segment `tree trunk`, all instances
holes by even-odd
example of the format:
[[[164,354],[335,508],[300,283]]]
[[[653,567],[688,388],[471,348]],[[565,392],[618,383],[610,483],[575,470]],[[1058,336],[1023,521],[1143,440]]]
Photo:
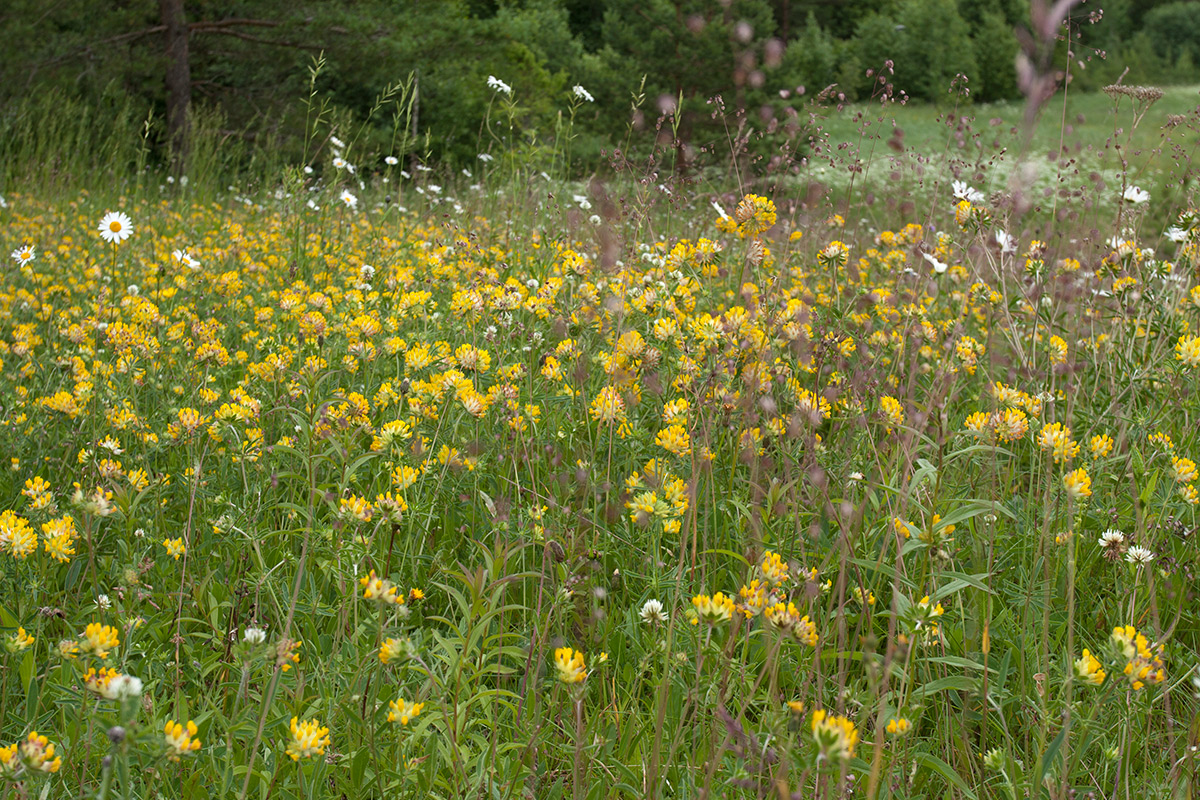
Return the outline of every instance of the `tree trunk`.
[[[159,0],[161,21],[165,29],[166,82],[167,96],[167,129],[173,172],[182,173],[186,160],[189,141],[190,74],[188,32],[182,0]]]

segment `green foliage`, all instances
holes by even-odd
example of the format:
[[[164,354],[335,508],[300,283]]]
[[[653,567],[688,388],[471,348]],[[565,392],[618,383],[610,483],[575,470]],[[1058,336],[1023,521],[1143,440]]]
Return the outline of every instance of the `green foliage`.
[[[903,25],[901,51],[896,60],[895,86],[915,97],[940,102],[946,99],[956,75],[962,75],[974,81],[979,73],[968,25],[959,14],[957,0],[904,0],[897,14],[898,25]]]
[[[510,132],[530,164],[559,169],[554,140],[570,126],[574,175],[604,169],[603,152],[634,147],[646,158],[673,137],[694,156],[700,150],[729,152],[738,129],[755,136],[780,118],[779,90],[814,92],[832,83],[849,100],[880,94],[884,61],[894,62],[884,79],[912,99],[942,102],[956,73],[968,76],[971,99],[989,102],[1017,98],[1014,27],[1029,27],[1027,4],[1021,0],[981,3],[946,0],[450,0],[358,0],[351,4],[316,0],[190,0],[183,4],[189,35],[192,110],[203,123],[193,136],[216,137],[200,145],[208,165],[237,174],[270,175],[276,163],[299,163],[306,151],[297,99],[305,95],[305,64],[322,52],[328,62],[317,89],[341,135],[356,130],[355,159],[372,171],[385,155],[430,159],[457,173],[493,142],[486,125],[495,99],[485,80],[492,74],[514,87],[522,99]],[[0,49],[0,126],[55,130],[57,107],[35,99],[48,96],[82,104],[87,114],[108,113],[117,94],[129,113],[113,119],[127,124],[151,163],[167,160],[164,35],[157,0],[129,0],[98,14],[87,0],[11,0],[0,9],[0,23],[16,46]],[[1196,80],[1200,55],[1195,3],[1111,0],[1101,16],[1079,6],[1071,18],[1077,39],[1070,70],[1080,89],[1098,89],[1131,68],[1125,83],[1174,83]],[[395,151],[396,108],[371,110],[382,89],[412,76],[414,91],[405,112],[411,146]],[[112,146],[84,141],[75,170],[110,161]],[[596,98],[567,120],[559,114],[577,84]],[[711,117],[718,108],[738,119],[729,133]],[[683,111],[677,118],[662,113],[682,97]],[[1067,53],[1061,44],[1053,63],[1066,67]],[[636,112],[630,105],[640,86],[644,101]]]
[[[972,97],[979,101],[988,102],[1011,99],[1019,96],[1016,83],[1015,60],[1018,48],[1012,25],[1002,15],[992,12],[983,13],[979,26],[972,38],[973,46],[978,68],[977,72],[971,75]]]
[[[1176,2],[1154,8],[1144,17],[1144,29],[1156,54],[1170,64],[1178,63],[1179,59],[1186,57],[1194,64],[1200,63],[1200,4],[1192,2]]]

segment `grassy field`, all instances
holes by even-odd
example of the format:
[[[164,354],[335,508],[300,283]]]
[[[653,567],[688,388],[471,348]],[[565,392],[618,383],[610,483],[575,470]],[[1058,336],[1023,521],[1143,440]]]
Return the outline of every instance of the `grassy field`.
[[[648,179],[626,188],[549,183],[531,170],[471,188],[362,163],[363,183],[324,151],[324,181],[302,175],[247,196],[140,175],[120,192],[99,185],[38,195],[37,186],[6,187],[0,225],[13,257],[0,280],[0,640],[0,790],[10,797],[183,798],[810,798],[1192,797],[1200,720],[1196,586],[1200,386],[1200,219],[1160,189],[1119,199],[1141,177],[1115,165],[1106,203],[1068,192],[1047,209],[1023,207],[976,177],[929,110],[890,107],[919,161],[896,168],[928,191],[905,204],[849,188],[804,203],[783,183],[770,198],[733,186],[683,195]],[[1067,106],[1085,119],[1068,136],[1102,151],[1104,97]],[[974,108],[976,118],[1004,136],[1021,110]],[[1195,104],[1192,89],[1169,92],[1151,114]],[[1132,140],[1143,150],[1157,140],[1158,116],[1146,116]],[[830,139],[852,138],[848,113],[826,120]],[[1039,127],[1035,151],[1056,138]]]

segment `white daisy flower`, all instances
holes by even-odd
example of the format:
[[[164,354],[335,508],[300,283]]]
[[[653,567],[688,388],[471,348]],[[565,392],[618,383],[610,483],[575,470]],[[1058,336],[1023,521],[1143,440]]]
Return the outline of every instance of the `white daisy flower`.
[[[348,166],[348,162],[344,159],[340,157],[335,157],[332,161],[333,166],[338,169],[343,169]]]
[[[979,203],[985,200],[983,193],[973,188],[963,181],[955,180],[952,184],[952,189],[954,197],[959,200],[966,200],[972,203]]]
[[[26,245],[13,250],[10,257],[21,266],[23,266],[35,259],[35,248],[31,245]]]
[[[398,159],[394,156],[388,155],[384,160],[386,164],[390,166],[394,166],[399,163]]]
[[[489,75],[487,81],[487,86],[497,92],[512,96],[512,87],[494,76]]]
[[[330,141],[334,146],[340,148],[344,148],[345,146],[344,142],[335,136],[331,136]]]
[[[186,249],[172,251],[172,256],[176,262],[195,270],[200,267],[200,262],[190,256]]]
[[[997,231],[995,234],[995,241],[1000,245],[1002,253],[1007,254],[1015,253],[1017,249],[1017,245],[1015,237],[1004,231]]]
[[[130,218],[122,212],[109,212],[102,219],[98,229],[102,238],[109,243],[118,244],[126,240],[132,233],[132,223]]]
[[[1134,204],[1141,204],[1147,202],[1150,198],[1150,193],[1136,186],[1131,185],[1124,190],[1123,199],[1128,202]]]
[[[948,268],[948,264],[940,261],[936,257],[929,253],[922,253],[923,257],[932,267],[935,273],[940,275],[946,272]]]
[[[730,219],[728,215],[718,202],[714,200],[711,203],[712,208],[717,212],[721,219],[727,221]]]
[[[357,207],[358,200],[356,196],[351,193],[347,190],[343,190],[338,198],[343,202],[345,206],[353,210]]]

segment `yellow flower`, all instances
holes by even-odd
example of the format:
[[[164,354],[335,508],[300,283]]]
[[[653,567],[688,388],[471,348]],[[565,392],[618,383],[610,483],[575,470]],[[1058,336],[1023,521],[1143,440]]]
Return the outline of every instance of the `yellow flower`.
[[[1100,434],[1092,437],[1089,443],[1089,448],[1093,459],[1097,459],[1106,457],[1111,454],[1114,447],[1114,442],[1112,438],[1105,434]]]
[[[1185,334],[1180,337],[1175,347],[1176,355],[1176,359],[1184,364],[1184,366],[1192,368],[1200,366],[1200,336],[1190,336]]]
[[[1076,678],[1087,685],[1098,686],[1103,684],[1106,674],[1098,660],[1085,648],[1082,652],[1082,657],[1074,662],[1074,673]]]
[[[94,668],[89,668],[83,677],[84,687],[89,690],[107,698],[109,687],[113,680],[121,676],[116,669],[102,667],[98,670]]]
[[[568,684],[578,684],[584,681],[587,675],[583,653],[568,647],[555,649],[555,663],[558,679],[562,682]]]
[[[777,211],[773,202],[767,198],[754,194],[746,194],[736,207],[733,216],[735,221],[739,224],[738,234],[742,239],[757,236],[765,232],[777,222]]]
[[[893,428],[899,427],[904,424],[904,413],[902,404],[895,398],[891,396],[883,396],[880,401],[881,409],[884,419],[888,426],[889,434]]]
[[[1039,445],[1042,449],[1051,450],[1055,463],[1061,463],[1069,460],[1078,454],[1079,446],[1071,437],[1071,430],[1060,423],[1054,423],[1044,427],[1039,435]]]
[[[402,607],[406,601],[405,595],[399,594],[398,589],[390,580],[377,578],[375,570],[371,570],[368,575],[361,577],[359,582],[363,589],[363,599],[375,600],[385,604],[393,604]]]
[[[189,721],[184,725],[169,719],[165,724],[164,731],[165,742],[168,748],[168,758],[173,761],[179,761],[181,756],[191,754],[200,749],[201,741],[196,736],[198,728],[194,721]]]
[[[0,513],[0,552],[9,552],[14,558],[23,559],[36,550],[38,539],[36,533],[27,521],[10,509]]]
[[[292,738],[286,750],[287,754],[295,761],[317,755],[323,755],[326,747],[331,744],[328,727],[320,727],[319,720],[315,719],[305,720],[301,723],[297,717],[293,717],[290,724]]]
[[[1079,468],[1067,474],[1064,478],[1064,486],[1069,495],[1075,500],[1090,497],[1092,493],[1091,488],[1091,480],[1085,469]]]
[[[894,718],[890,719],[886,726],[886,731],[890,734],[900,736],[907,734],[911,730],[912,724],[907,718]]]
[[[185,552],[185,547],[182,538],[177,538],[173,540],[169,539],[165,539],[162,544],[167,549],[167,555],[178,561]]]
[[[700,594],[692,598],[692,603],[701,620],[710,625],[714,625],[720,622],[727,622],[731,619],[734,608],[733,599],[720,592],[711,596]]]
[[[408,703],[403,698],[396,701],[389,701],[390,710],[387,716],[388,722],[395,722],[399,721],[402,725],[407,725],[409,721],[419,715],[424,706],[424,703]]]
[[[13,653],[22,651],[33,645],[35,641],[34,637],[29,636],[23,627],[18,627],[17,632],[8,636],[5,641],[5,649],[9,652]]]
[[[16,777],[23,767],[17,754],[18,746],[16,743],[8,746],[0,746],[0,777],[12,779]]]
[[[685,456],[689,453],[691,448],[689,435],[685,427],[681,424],[676,423],[660,431],[656,436],[655,443],[674,455],[679,456]]]
[[[382,664],[389,664],[406,656],[409,651],[409,646],[407,641],[394,638],[386,638],[380,646],[379,657]]]
[[[765,578],[777,587],[781,585],[789,580],[789,566],[777,553],[770,551],[766,551],[761,566],[761,570]]]
[[[1119,626],[1113,630],[1110,641],[1120,657],[1126,662],[1123,673],[1129,680],[1134,691],[1144,688],[1147,683],[1163,683],[1166,677],[1162,654],[1162,644],[1152,648],[1144,635],[1138,632],[1134,625]]]
[[[82,635],[83,641],[81,645],[84,652],[93,654],[102,659],[106,659],[111,649],[119,647],[119,638],[117,628],[97,623],[92,623],[87,625]]]
[[[44,736],[32,731],[27,738],[19,743],[18,749],[22,762],[29,768],[33,770],[48,773],[55,773],[60,769],[62,761],[61,757],[55,757],[55,746]]]
[[[855,725],[844,716],[832,716],[822,708],[813,713],[811,725],[813,737],[818,747],[820,758],[834,762],[852,758],[859,736]]]
[[[592,418],[604,424],[612,424],[625,422],[626,417],[625,404],[616,388],[612,386],[605,386],[591,403],[590,411]]]
[[[1196,480],[1198,476],[1197,467],[1194,461],[1184,458],[1172,457],[1172,475],[1175,481],[1179,483],[1190,483]]]

